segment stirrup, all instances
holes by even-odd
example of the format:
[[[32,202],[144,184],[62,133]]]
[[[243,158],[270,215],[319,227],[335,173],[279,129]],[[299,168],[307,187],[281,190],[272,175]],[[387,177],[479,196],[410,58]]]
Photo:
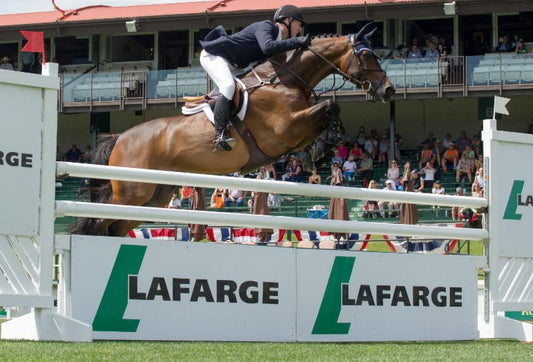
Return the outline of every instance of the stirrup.
[[[236,143],[236,140],[233,138],[225,138],[222,134],[221,136],[214,140],[213,143],[213,152],[230,151],[232,150]]]

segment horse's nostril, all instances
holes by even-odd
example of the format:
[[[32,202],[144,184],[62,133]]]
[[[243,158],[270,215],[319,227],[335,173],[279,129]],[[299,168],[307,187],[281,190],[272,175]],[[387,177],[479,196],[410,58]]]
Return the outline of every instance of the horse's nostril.
[[[389,87],[387,87],[385,91],[386,94],[392,96],[395,92],[395,88],[391,86]]]

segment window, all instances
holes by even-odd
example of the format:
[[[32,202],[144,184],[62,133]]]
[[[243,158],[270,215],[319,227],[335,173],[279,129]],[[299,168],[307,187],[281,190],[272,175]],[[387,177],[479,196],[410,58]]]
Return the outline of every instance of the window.
[[[306,32],[304,33],[308,33],[313,36],[325,34],[336,34],[337,32],[337,27],[335,22],[330,22],[326,23],[311,23],[306,26]]]
[[[55,57],[58,63],[63,65],[78,64],[86,64],[90,62],[89,55],[89,38],[66,37],[54,38],[55,46]]]
[[[200,29],[196,31],[194,31],[194,44],[193,42],[194,50],[194,58],[198,59],[202,50],[202,46],[200,44],[200,40],[203,40],[206,35],[212,30],[210,29]]]
[[[111,38],[111,60],[114,62],[139,61],[148,61],[154,59],[154,35],[150,34],[145,35],[135,35],[113,36]]]

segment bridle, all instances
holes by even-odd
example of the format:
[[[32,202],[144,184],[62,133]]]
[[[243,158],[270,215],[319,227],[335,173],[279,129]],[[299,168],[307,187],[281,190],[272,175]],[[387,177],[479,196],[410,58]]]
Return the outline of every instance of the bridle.
[[[335,65],[335,64],[311,47],[305,48],[322,60],[332,68],[334,69],[334,73],[343,77],[343,83],[339,86],[335,88],[335,81],[330,89],[323,91],[318,94],[299,76],[293,71],[287,67],[287,63],[283,64],[277,62],[270,58],[268,60],[281,68],[270,80],[270,83],[273,84],[282,72],[286,71],[289,73],[307,88],[313,95],[315,102],[318,102],[318,98],[323,94],[332,91],[337,90],[343,87],[346,81],[353,83],[368,93],[372,91],[373,87],[372,82],[366,78],[365,74],[368,72],[381,72],[382,75],[377,85],[377,90],[381,87],[385,80],[386,76],[385,70],[378,68],[364,68],[361,59],[361,53],[364,51],[370,51],[377,61],[379,58],[368,42],[364,41],[355,42],[354,34],[350,34],[348,35],[352,48],[351,56],[347,64],[346,69],[349,69],[355,58],[360,71],[358,79],[354,77]],[[364,75],[365,79],[359,79],[363,77]]]

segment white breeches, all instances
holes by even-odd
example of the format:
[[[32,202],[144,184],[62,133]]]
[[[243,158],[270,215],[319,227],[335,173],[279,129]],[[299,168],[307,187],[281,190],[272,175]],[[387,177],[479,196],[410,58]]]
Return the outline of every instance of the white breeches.
[[[200,56],[200,63],[203,68],[216,85],[223,96],[230,100],[232,99],[235,91],[235,84],[232,73],[234,67],[223,57],[210,54],[203,49]]]

